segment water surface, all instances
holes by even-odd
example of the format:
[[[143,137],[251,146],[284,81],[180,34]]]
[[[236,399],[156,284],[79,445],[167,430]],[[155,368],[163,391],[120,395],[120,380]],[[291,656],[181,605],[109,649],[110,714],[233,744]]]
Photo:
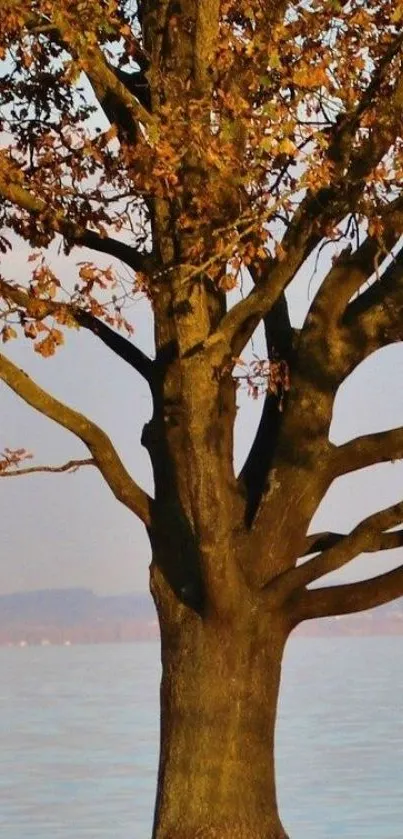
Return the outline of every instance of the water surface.
[[[159,648],[154,642],[126,645],[0,649],[0,839],[150,839],[158,747]],[[403,643],[401,638],[346,638],[332,639],[292,638],[285,660],[277,737],[278,791],[283,822],[294,839],[403,839]]]

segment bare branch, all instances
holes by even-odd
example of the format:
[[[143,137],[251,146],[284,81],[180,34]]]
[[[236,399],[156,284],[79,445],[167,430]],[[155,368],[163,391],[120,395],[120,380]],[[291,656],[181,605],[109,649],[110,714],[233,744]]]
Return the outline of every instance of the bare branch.
[[[60,466],[40,466],[28,467],[20,469],[15,469],[8,471],[0,471],[0,478],[14,477],[38,473],[63,473],[65,472],[74,473],[83,466],[90,465],[96,465],[94,458],[89,458],[87,459],[73,459]]]
[[[395,569],[365,581],[305,591],[300,599],[297,609],[298,621],[330,616],[355,613],[383,605],[403,596],[403,565]]]
[[[136,514],[146,525],[150,525],[152,499],[138,485],[131,477],[125,468],[109,438],[104,431],[86,417],[57,400],[38,385],[24,372],[3,355],[0,354],[0,378],[19,396],[32,407],[76,435],[88,448],[98,468],[117,499]]]
[[[317,505],[336,475],[360,467],[374,463],[400,456],[399,440],[390,436],[374,438],[356,460],[350,447],[351,461],[330,443],[328,437],[335,391],[343,379],[370,350],[393,340],[388,334],[389,330],[395,336],[401,325],[401,315],[403,300],[403,260],[387,269],[376,286],[397,290],[394,298],[386,297],[375,313],[373,308],[359,317],[360,323],[347,327],[338,309],[339,293],[343,297],[343,273],[339,274],[340,285],[334,283],[334,297],[326,307],[322,299],[313,305],[304,328],[299,336],[289,398],[272,466],[273,479],[268,490],[264,492],[254,519],[255,556],[259,558],[254,564],[253,571],[258,577],[259,584],[270,576],[263,566],[273,568],[275,554],[277,574],[294,565],[293,553],[295,549],[303,554],[305,545],[297,541],[306,530]],[[373,258],[374,241],[368,241],[359,255],[365,265],[364,257]],[[292,521],[284,535],[278,527],[278,521],[287,520],[291,506],[293,511]],[[275,533],[269,558],[265,549],[268,529]],[[363,278],[359,264],[357,270],[359,286]],[[334,312],[340,323],[333,324]],[[281,469],[282,481],[277,480]],[[348,297],[354,289],[350,286]],[[335,270],[347,270],[336,266]],[[279,484],[277,494],[274,488]],[[347,282],[351,281],[347,273]]]
[[[73,314],[79,325],[89,330],[95,335],[101,339],[104,344],[136,370],[151,385],[153,384],[156,374],[154,362],[145,353],[122,336],[113,330],[106,324],[89,313],[78,308]]]
[[[383,549],[383,540],[390,534],[385,534],[384,531],[401,524],[403,520],[403,502],[371,515],[357,525],[350,533],[339,540],[333,546],[300,565],[288,570],[274,580],[268,588],[280,593],[284,597],[288,597],[297,590],[303,588],[318,579],[341,568],[361,553],[378,551]]]
[[[328,436],[335,391],[345,376],[358,363],[363,353],[378,335],[376,321],[368,315],[368,341],[360,330],[356,341],[354,327],[347,329],[341,321],[345,303],[353,292],[355,286],[364,283],[366,269],[372,274],[377,245],[374,239],[368,238],[357,255],[346,255],[342,261],[331,269],[324,292],[314,302],[299,338],[287,411],[283,423],[273,467],[275,476],[288,465],[298,466],[298,476],[291,471],[289,491],[294,500],[292,529],[296,528],[299,533],[305,532],[315,507],[335,476],[372,463],[390,459],[400,456],[399,440],[390,436],[375,436],[360,454],[354,454],[351,446],[346,453],[329,443]],[[255,527],[262,520],[262,534],[267,526],[274,528],[273,512],[273,494],[265,493],[256,516]],[[393,307],[393,318],[388,305],[387,322],[399,323],[398,307]],[[278,556],[287,549],[288,533],[276,547]],[[285,501],[278,502],[285,515],[290,503],[286,493]],[[300,520],[296,498],[302,499]],[[326,293],[331,287],[332,293],[327,300]],[[264,556],[263,544],[258,553]],[[303,544],[298,546],[299,552],[304,550]],[[291,554],[288,565],[293,564]],[[284,478],[281,491],[284,495]]]
[[[368,467],[374,464],[397,460],[403,458],[403,427],[358,437],[335,449],[334,456],[335,475],[340,475]]]
[[[48,229],[65,237],[67,242],[94,250],[99,252],[106,253],[120,260],[136,271],[146,273],[150,270],[150,259],[149,255],[141,253],[123,242],[107,237],[102,237],[94,231],[79,227],[70,221],[61,210],[53,209],[43,200],[33,195],[28,189],[13,181],[0,170],[0,196],[33,215],[40,217],[42,223],[46,222]]]
[[[63,222],[60,232],[65,236],[67,240],[77,245],[88,248],[101,253],[105,253],[125,263],[136,272],[147,273],[152,269],[152,261],[150,257],[147,253],[143,253],[123,242],[110,237],[102,237],[94,231],[88,229],[81,231]]]
[[[154,362],[148,356],[126,339],[90,313],[75,305],[53,300],[42,300],[32,296],[25,289],[7,282],[0,277],[0,295],[5,299],[13,302],[26,311],[28,316],[42,319],[50,315],[66,313],[80,326],[87,329],[102,340],[104,344],[129,364],[151,384],[155,376]]]
[[[340,543],[346,536],[346,534],[331,532],[320,534],[315,534],[307,538],[307,548],[304,553],[304,556],[325,551]],[[385,533],[380,535],[380,544],[376,547],[369,546],[366,550],[367,553],[374,552],[392,550],[403,546],[403,529]]]

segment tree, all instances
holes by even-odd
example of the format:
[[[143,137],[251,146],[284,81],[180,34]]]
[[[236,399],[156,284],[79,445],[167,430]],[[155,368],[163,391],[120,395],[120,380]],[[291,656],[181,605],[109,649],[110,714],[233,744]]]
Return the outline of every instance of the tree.
[[[130,476],[107,435],[91,421],[45,392],[5,354],[0,355],[0,378],[29,405],[78,436],[89,450],[90,458],[46,469],[62,471],[88,464],[97,468],[117,498],[145,523],[152,547],[151,589],[159,615],[162,642],[161,749],[153,839],[284,839],[275,794],[273,742],[282,655],[288,635],[303,620],[372,608],[403,594],[403,567],[351,585],[310,586],[362,553],[402,546],[403,502],[370,516],[346,535],[331,533],[307,536],[309,524],[327,489],[339,475],[403,456],[403,429],[364,436],[337,447],[328,440],[333,401],[340,384],[370,354],[401,337],[403,282],[402,110],[403,106],[402,0],[315,0],[303,4],[249,0],[126,0],[3,1],[0,12],[1,124],[0,176],[2,252],[14,247],[16,233],[32,246],[32,279],[27,287],[1,275],[3,343],[21,335],[45,358],[59,349],[69,326],[89,330],[148,381],[155,411],[141,438],[152,461],[156,492],[151,499]],[[257,434],[240,475],[234,474],[233,443],[238,367],[254,395],[264,385],[264,405]],[[334,259],[315,296],[302,330],[292,328],[285,291],[312,255],[329,243]],[[127,266],[130,280],[116,286],[116,270],[83,261],[66,289],[50,266],[46,250],[56,240],[73,260],[83,247]],[[155,326],[155,359],[135,347],[125,315],[125,300],[140,290],[150,298]],[[249,367],[241,356],[260,322],[264,324],[268,357]],[[22,466],[26,451],[4,451],[2,475],[20,474],[42,468]],[[247,272],[253,289],[231,308],[227,296]]]

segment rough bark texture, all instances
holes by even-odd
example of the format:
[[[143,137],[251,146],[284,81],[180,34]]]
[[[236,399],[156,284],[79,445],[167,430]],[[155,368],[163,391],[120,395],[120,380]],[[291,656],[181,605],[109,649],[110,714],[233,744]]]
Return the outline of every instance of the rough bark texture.
[[[264,613],[246,592],[236,615],[207,615],[201,618],[183,606],[170,614],[160,601],[157,583],[154,592],[161,621],[162,643],[161,726],[161,751],[153,839],[286,839],[277,808],[274,765],[274,733],[282,657],[288,630],[280,614]]]

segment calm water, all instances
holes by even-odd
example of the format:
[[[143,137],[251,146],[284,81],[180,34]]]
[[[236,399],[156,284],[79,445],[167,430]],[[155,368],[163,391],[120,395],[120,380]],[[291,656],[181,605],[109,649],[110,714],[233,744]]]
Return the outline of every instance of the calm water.
[[[158,738],[158,644],[91,647],[0,649],[0,838],[7,839],[149,839],[156,769]],[[400,639],[295,639],[291,641],[285,663],[277,745],[279,799],[283,820],[293,839],[403,839],[403,644]]]

